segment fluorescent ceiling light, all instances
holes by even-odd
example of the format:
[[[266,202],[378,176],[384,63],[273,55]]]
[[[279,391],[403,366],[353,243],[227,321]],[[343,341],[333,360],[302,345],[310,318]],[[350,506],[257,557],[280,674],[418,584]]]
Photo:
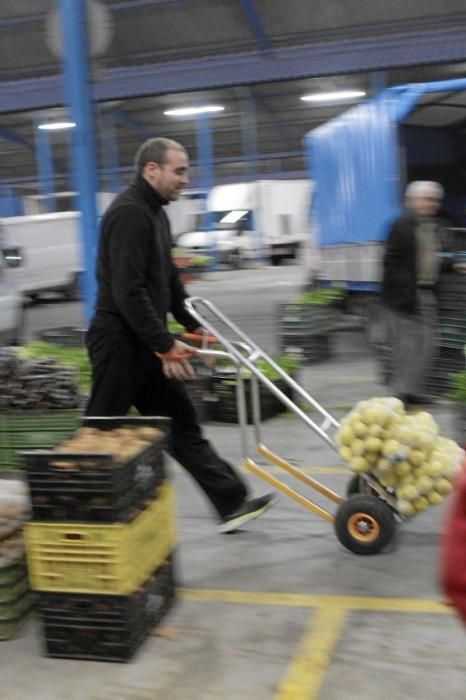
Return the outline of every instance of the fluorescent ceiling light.
[[[202,114],[207,113],[212,113],[224,111],[225,107],[218,105],[208,105],[204,106],[196,107],[179,108],[168,110],[164,112],[165,115],[170,116],[189,116]]]
[[[76,127],[76,123],[69,121],[63,121],[61,122],[53,122],[41,124],[38,127],[39,129],[44,130],[63,130],[70,129]]]
[[[353,90],[352,91],[348,90],[349,91],[341,91],[318,93],[302,96],[300,99],[307,102],[329,102],[342,100],[353,99],[363,97],[367,94],[363,91]]]
[[[237,223],[242,217],[248,213],[248,210],[233,210],[224,216],[220,221],[220,223],[231,224]]]

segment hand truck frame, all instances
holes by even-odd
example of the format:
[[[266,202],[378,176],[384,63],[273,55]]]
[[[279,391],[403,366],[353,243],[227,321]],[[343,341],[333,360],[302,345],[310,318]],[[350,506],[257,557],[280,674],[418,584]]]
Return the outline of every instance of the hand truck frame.
[[[269,449],[262,440],[259,383],[264,386],[295,415],[317,434],[331,449],[338,452],[333,436],[340,426],[339,422],[232,321],[209,300],[196,296],[185,300],[186,308],[204,330],[196,353],[204,357],[228,359],[236,368],[236,398],[241,440],[242,462],[246,469],[321,518],[333,524],[339,541],[349,550],[358,554],[374,554],[379,552],[391,542],[395,534],[397,521],[403,520],[403,516],[398,512],[394,495],[368,474],[354,475],[348,486],[346,498],[342,497]],[[335,504],[338,510],[333,514],[275,477],[256,463],[250,453],[245,384],[243,368],[250,372],[252,425],[257,453],[270,463],[274,464]],[[272,382],[257,365],[259,360],[273,370],[294,393],[305,407],[310,407],[314,413],[310,415]],[[226,337],[218,328],[219,321],[234,335],[234,339]],[[224,350],[213,349],[209,346],[213,341],[222,346]],[[185,340],[195,340],[193,334],[184,334]]]

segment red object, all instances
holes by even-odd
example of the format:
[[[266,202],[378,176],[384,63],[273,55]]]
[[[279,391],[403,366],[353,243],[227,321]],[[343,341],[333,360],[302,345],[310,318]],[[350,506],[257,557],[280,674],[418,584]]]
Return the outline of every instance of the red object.
[[[440,577],[443,590],[447,598],[447,602],[454,606],[466,625],[466,461],[463,470],[457,479],[445,522],[441,542]]]

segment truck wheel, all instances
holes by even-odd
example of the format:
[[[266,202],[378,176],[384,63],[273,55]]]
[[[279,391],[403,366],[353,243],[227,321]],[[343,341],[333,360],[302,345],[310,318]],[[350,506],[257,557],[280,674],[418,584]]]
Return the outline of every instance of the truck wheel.
[[[391,541],[395,533],[396,525],[393,513],[389,507],[375,495],[358,494],[351,497],[338,508],[335,521],[335,530],[340,543],[351,552],[362,555],[371,555],[381,552]]]
[[[284,256],[277,254],[271,256],[271,262],[273,266],[280,266],[282,262]]]
[[[76,273],[72,276],[72,280],[68,286],[63,290],[63,294],[65,299],[71,301],[80,301],[80,292],[79,275]]]
[[[236,250],[230,253],[228,257],[228,263],[232,270],[233,269],[241,269],[243,266],[243,260],[241,252],[242,251]]]
[[[18,310],[17,315],[17,319],[16,326],[12,334],[11,341],[11,346],[19,346],[23,343],[25,331],[25,313],[23,305],[21,305]]]

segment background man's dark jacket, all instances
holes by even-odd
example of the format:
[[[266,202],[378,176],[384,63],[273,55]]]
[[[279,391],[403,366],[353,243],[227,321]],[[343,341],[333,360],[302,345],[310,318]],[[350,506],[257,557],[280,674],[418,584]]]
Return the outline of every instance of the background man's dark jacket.
[[[383,273],[381,297],[384,304],[395,311],[411,314],[415,314],[417,310],[417,256],[416,227],[418,223],[416,217],[407,215],[399,218],[392,224],[387,241],[383,263]],[[442,262],[441,269],[447,271],[452,268],[453,260],[446,260]],[[442,250],[448,248],[447,241],[442,239],[439,232],[439,245]]]

